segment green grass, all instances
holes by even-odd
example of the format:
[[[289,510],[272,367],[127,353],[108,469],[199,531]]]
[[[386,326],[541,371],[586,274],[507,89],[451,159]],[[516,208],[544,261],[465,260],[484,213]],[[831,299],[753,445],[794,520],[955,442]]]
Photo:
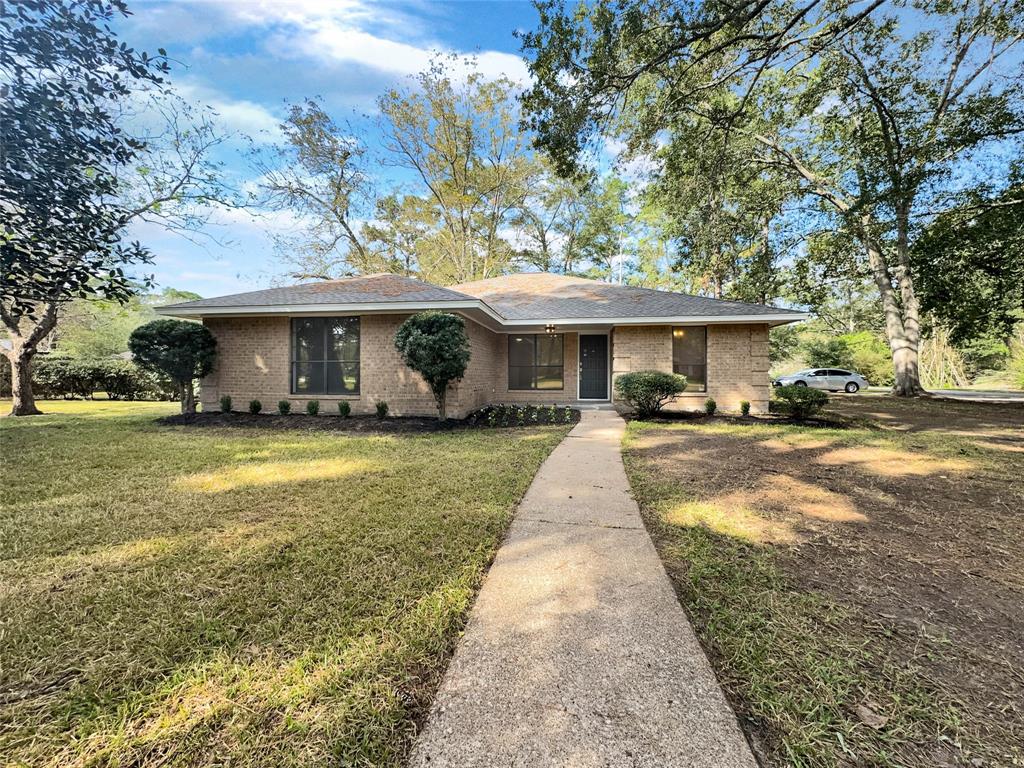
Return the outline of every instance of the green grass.
[[[882,616],[861,614],[855,600],[844,599],[842,583],[829,592],[806,587],[800,564],[814,563],[814,581],[840,580],[856,566],[840,563],[833,575],[822,556],[808,557],[806,547],[832,547],[836,540],[857,540],[860,529],[845,522],[801,520],[799,515],[837,510],[861,524],[896,526],[901,505],[912,504],[919,485],[951,477],[971,478],[977,488],[1003,488],[994,502],[1011,509],[1024,498],[1014,485],[1024,467],[1019,453],[1009,453],[991,437],[1024,436],[1014,428],[994,428],[986,435],[957,434],[955,430],[929,430],[904,433],[883,430],[863,419],[846,430],[717,421],[676,424],[630,423],[624,442],[625,466],[652,538],[722,682],[769,766],[877,765],[881,766],[1014,765],[1024,757],[1017,740],[1024,727],[1009,695],[994,682],[987,703],[1004,714],[993,723],[982,708],[963,701],[952,669],[955,655],[962,652],[974,663],[1011,667],[1021,661],[998,650],[980,662],[982,649],[951,645],[951,638],[931,627],[914,636]],[[859,583],[873,583],[880,594],[896,587],[883,568],[901,569],[906,561],[896,556],[876,574],[855,574]],[[863,703],[889,718],[882,728],[870,727],[857,713]],[[954,614],[974,615],[969,595],[951,594]],[[1017,521],[1007,516],[995,541],[1012,542]],[[791,450],[793,464],[759,463],[758,454],[786,455]],[[1019,590],[1019,578],[1010,573],[993,589]],[[845,457],[866,462],[843,467],[839,475],[829,469]],[[863,496],[850,494],[844,482],[855,488],[862,478]],[[889,504],[898,516],[883,517],[881,509]],[[936,515],[962,511],[935,509]]]
[[[229,765],[236,766],[399,765],[431,698],[466,617],[475,590],[536,470],[569,427],[370,437],[321,432],[165,427],[153,420],[174,410],[174,404],[45,402],[48,415],[0,421],[3,478],[0,515],[0,759],[3,765]]]

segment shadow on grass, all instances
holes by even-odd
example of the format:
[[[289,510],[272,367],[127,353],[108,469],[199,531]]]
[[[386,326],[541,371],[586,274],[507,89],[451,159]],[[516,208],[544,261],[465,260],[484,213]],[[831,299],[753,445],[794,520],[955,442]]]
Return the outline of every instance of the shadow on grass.
[[[626,467],[650,532],[725,686],[769,764],[831,764],[969,765],[976,758],[991,764],[1014,764],[1024,740],[1024,648],[1019,631],[1024,601],[1024,553],[1010,542],[1024,526],[1024,493],[1016,481],[1024,466],[976,443],[987,437],[957,435],[959,424],[947,422],[942,433],[881,434],[877,429],[827,430],[714,424],[668,427],[632,425],[626,443]]]
[[[400,764],[420,714],[430,699],[479,580],[535,470],[564,433],[559,430],[516,435],[451,434],[384,438],[285,433],[184,434],[133,415],[103,420],[66,417],[59,441],[27,424],[4,432],[4,448],[13,448],[0,523],[0,626],[5,651],[0,677],[0,753],[27,764],[148,763],[265,765]]]

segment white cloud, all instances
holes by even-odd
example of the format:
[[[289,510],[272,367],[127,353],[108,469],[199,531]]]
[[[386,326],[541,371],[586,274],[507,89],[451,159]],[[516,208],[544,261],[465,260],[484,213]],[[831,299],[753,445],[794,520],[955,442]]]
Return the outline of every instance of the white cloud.
[[[489,79],[506,76],[518,83],[528,82],[528,71],[522,59],[517,55],[499,51],[457,51],[424,35],[421,20],[380,4],[351,0],[326,2],[322,0],[220,0],[219,7],[235,24],[274,28],[267,47],[275,54],[301,58],[314,58],[323,61],[348,62],[396,75],[411,75],[424,71],[437,53],[475,57],[480,72]],[[384,35],[375,30],[388,30]]]
[[[281,138],[280,125],[282,121],[265,107],[253,101],[242,99],[233,99],[206,85],[188,80],[179,80],[174,85],[175,90],[187,101],[205,104],[216,113],[218,123],[226,130],[243,134],[251,137],[258,142],[273,142]]]

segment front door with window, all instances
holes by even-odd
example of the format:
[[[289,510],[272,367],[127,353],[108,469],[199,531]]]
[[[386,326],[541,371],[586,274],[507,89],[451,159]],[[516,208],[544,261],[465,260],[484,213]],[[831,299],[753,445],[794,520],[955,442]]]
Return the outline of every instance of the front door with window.
[[[579,364],[580,368],[579,395],[580,399],[608,400],[608,335],[579,335]]]

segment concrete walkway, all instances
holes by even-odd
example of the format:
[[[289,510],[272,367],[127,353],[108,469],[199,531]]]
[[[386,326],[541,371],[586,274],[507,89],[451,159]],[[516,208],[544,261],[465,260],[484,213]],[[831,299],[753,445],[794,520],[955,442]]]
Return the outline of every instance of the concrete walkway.
[[[691,766],[752,768],[757,765],[665,574],[630,493],[619,450],[625,422],[611,411],[584,411],[582,421],[545,461],[526,495],[475,604],[468,625],[410,761],[417,768],[488,766],[492,767]]]

